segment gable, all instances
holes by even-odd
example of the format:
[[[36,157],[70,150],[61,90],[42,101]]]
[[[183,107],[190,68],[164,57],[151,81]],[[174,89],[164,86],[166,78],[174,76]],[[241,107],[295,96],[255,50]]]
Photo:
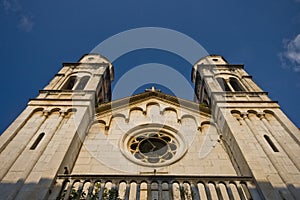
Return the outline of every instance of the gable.
[[[147,96],[138,96],[133,100],[129,98],[121,100],[122,102],[112,102],[109,109],[98,108],[94,123],[91,126],[73,170],[74,173],[83,173],[87,171],[97,174],[100,173],[118,173],[143,174],[152,173],[154,169],[159,173],[165,174],[212,174],[237,175],[226,152],[224,146],[220,143],[218,131],[211,119],[211,116],[207,110],[204,112],[195,108],[200,105],[185,101],[183,105],[171,99],[162,98],[161,94],[155,95],[151,94]],[[195,107],[187,107],[188,103]]]

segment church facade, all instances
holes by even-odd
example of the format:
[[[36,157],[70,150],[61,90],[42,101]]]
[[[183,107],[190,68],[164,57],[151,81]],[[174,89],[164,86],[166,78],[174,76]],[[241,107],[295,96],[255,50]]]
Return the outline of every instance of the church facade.
[[[27,107],[0,137],[0,187],[1,199],[90,199],[154,200],[239,199],[298,199],[300,195],[300,131],[281,110],[277,102],[270,99],[266,92],[262,91],[245,70],[243,65],[230,64],[221,56],[213,55],[202,58],[193,66],[191,78],[195,86],[195,97],[193,101],[178,98],[153,88],[147,90],[143,93],[111,101],[111,83],[114,78],[114,68],[106,58],[97,54],[86,54],[76,63],[64,63],[62,68],[36,98],[30,99]]]

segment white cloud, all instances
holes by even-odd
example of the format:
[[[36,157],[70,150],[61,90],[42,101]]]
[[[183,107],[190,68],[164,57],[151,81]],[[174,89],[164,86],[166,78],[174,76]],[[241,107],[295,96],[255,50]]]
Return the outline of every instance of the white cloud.
[[[281,60],[284,67],[292,68],[295,72],[300,72],[300,34],[298,34],[294,39],[290,40],[284,40],[284,52],[280,53],[279,56]]]
[[[2,0],[1,2],[3,9],[7,14],[11,14],[16,16],[18,20],[18,27],[24,31],[29,32],[32,30],[34,23],[31,15],[27,12],[26,12],[18,1],[19,0]]]

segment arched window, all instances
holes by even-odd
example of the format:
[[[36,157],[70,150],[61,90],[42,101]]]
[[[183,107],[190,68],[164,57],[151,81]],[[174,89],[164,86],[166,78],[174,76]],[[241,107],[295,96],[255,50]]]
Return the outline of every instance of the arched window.
[[[90,78],[90,76],[84,76],[80,78],[80,81],[76,87],[75,91],[76,90],[83,90],[85,87]]]
[[[62,90],[72,90],[74,86],[75,85],[77,80],[77,76],[73,76],[69,77],[69,78],[64,85],[63,84]]]
[[[236,91],[244,91],[244,89],[241,85],[239,81],[235,78],[231,77],[229,80],[230,85],[231,85],[235,92]]]
[[[43,132],[42,134],[41,132],[33,144],[30,148],[30,150],[34,150],[38,145],[44,136],[46,134]]]
[[[220,77],[219,77],[215,79],[217,80],[217,81],[223,90],[224,91],[231,91],[229,87],[224,79]]]

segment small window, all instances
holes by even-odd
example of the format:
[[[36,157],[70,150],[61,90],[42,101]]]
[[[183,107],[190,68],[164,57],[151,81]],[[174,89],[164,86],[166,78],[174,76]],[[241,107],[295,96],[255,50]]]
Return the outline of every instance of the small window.
[[[230,78],[229,81],[230,84],[234,90],[235,91],[244,91],[243,87],[241,85],[237,79],[235,78]]]
[[[217,80],[217,81],[221,87],[223,91],[231,91],[225,80],[222,78],[219,77],[215,79]]]
[[[266,140],[274,152],[279,152],[279,151],[273,142],[270,138],[269,136],[265,135],[264,136],[265,140]]]
[[[72,90],[77,80],[77,76],[73,76],[69,77],[69,78],[62,88],[64,90]]]
[[[89,80],[90,77],[89,76],[85,76],[81,78],[80,81],[76,87],[75,91],[76,90],[83,90],[84,89],[86,85]]]
[[[42,134],[41,132],[33,144],[30,148],[30,150],[34,150],[38,145],[44,136],[46,134],[43,132]]]

